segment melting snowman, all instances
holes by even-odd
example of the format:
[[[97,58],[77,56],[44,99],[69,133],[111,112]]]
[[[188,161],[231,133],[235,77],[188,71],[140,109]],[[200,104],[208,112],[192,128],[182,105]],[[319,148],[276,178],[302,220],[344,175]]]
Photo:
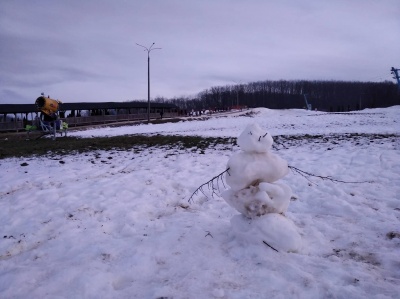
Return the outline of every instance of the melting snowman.
[[[222,196],[227,203],[241,213],[241,215],[235,215],[231,220],[233,231],[238,240],[244,243],[266,244],[277,251],[298,252],[301,246],[301,238],[294,223],[283,215],[289,205],[292,194],[291,188],[285,184],[276,182],[288,174],[289,170],[287,162],[283,159],[271,152],[273,141],[272,136],[257,124],[250,124],[238,137],[237,142],[241,150],[230,158],[227,165],[228,170],[225,177],[226,182],[230,189],[223,191]]]

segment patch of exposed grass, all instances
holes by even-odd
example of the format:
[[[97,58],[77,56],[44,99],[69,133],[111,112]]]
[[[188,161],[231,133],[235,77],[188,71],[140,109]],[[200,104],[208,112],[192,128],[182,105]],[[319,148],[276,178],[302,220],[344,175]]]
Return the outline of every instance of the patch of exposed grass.
[[[122,136],[104,137],[90,138],[58,137],[55,141],[50,138],[32,139],[28,140],[20,138],[9,138],[1,140],[0,149],[0,159],[11,157],[20,157],[39,156],[49,154],[53,154],[64,155],[74,153],[80,153],[98,150],[131,150],[140,147],[164,147],[184,149],[196,149],[203,151],[207,148],[223,144],[227,145],[235,142],[230,138],[217,138],[193,136],[159,135],[154,136],[140,135],[126,135]]]
[[[143,135],[128,135],[109,137],[86,138],[64,137],[59,137],[54,141],[50,138],[34,139],[38,136],[30,136],[33,138],[26,141],[26,134],[0,134],[0,159],[11,157],[20,157],[39,156],[51,154],[64,155],[76,153],[82,153],[99,150],[132,150],[139,153],[143,148],[160,147],[183,150],[187,150],[203,154],[207,148],[212,148],[218,145],[225,145],[227,149],[232,149],[232,145],[236,145],[236,138],[229,138],[190,136],[164,135],[157,135],[153,136]],[[306,134],[302,135],[282,135],[274,136],[274,149],[279,150],[309,144],[313,146],[326,145],[328,150],[340,146],[344,143],[350,143],[356,146],[367,146],[383,142],[388,142],[392,143],[394,149],[398,149],[400,145],[400,136],[396,134],[345,134],[313,135]]]

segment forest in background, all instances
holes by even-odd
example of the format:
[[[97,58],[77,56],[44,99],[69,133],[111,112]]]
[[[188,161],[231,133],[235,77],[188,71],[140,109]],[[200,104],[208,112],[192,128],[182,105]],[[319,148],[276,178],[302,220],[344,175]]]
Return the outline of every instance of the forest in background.
[[[391,81],[377,82],[333,81],[280,80],[276,81],[267,80],[243,84],[220,86],[212,87],[201,92],[195,98],[181,97],[167,99],[158,97],[153,100],[157,102],[171,103],[176,105],[180,108],[188,111],[215,110],[227,110],[233,108],[250,107],[248,108],[260,107],[264,107],[272,109],[277,109],[306,108],[305,95],[312,109],[331,112],[340,112],[358,110],[369,108],[387,107],[400,104],[400,91],[398,86]]]

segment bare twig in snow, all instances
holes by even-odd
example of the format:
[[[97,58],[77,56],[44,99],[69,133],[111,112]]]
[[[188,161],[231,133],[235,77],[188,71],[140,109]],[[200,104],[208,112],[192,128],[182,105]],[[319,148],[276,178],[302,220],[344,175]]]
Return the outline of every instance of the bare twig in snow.
[[[279,252],[279,251],[270,245],[265,241],[262,242],[272,249],[277,252]]]
[[[214,177],[196,189],[190,197],[188,201],[190,203],[193,198],[193,196],[197,194],[199,192],[203,193],[203,195],[207,197],[207,196],[204,192],[203,187],[206,186],[207,186],[210,191],[211,189],[211,195],[213,197],[215,193],[215,195],[220,196],[216,193],[216,189],[218,192],[220,189],[219,185],[219,181],[221,181],[225,189],[225,184],[223,180],[223,174],[227,172],[229,176],[229,169],[231,168],[227,168],[226,170]]]
[[[334,182],[347,183],[371,183],[374,181],[346,181],[335,179],[329,176],[322,176],[313,174],[302,170],[296,167],[292,166],[288,166],[288,168],[292,170],[295,173],[297,173],[306,178],[309,182],[314,183],[307,178],[310,176],[319,178],[323,180],[329,180]]]

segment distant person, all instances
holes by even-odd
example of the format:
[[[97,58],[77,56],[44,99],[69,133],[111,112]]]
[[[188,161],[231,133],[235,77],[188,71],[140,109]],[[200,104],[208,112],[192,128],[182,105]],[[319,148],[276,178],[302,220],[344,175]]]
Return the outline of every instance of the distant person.
[[[163,111],[161,111],[160,114],[161,120],[163,117]]]

